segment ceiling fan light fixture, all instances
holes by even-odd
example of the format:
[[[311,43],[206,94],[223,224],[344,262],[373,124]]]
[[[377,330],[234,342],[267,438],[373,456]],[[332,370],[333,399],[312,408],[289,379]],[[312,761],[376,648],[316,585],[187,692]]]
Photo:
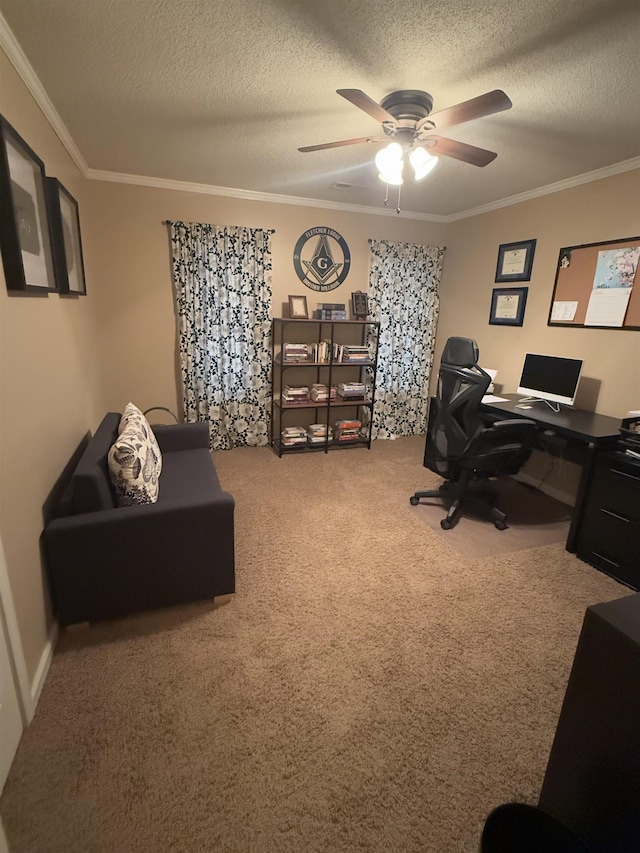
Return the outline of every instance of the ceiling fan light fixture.
[[[384,148],[378,151],[375,157],[375,163],[379,171],[379,177],[384,183],[395,185],[401,185],[403,181],[402,173],[404,165],[402,146],[399,143],[393,142]]]
[[[415,147],[408,156],[415,173],[415,180],[418,181],[426,177],[435,167],[438,161],[438,157],[430,154],[423,147]]]

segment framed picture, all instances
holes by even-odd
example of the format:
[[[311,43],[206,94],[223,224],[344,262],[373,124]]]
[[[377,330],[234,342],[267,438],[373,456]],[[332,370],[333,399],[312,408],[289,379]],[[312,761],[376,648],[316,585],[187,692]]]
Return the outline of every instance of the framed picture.
[[[86,295],[86,288],[78,206],[74,198],[56,178],[46,178],[47,203],[50,225],[55,278],[60,294]]]
[[[4,117],[0,115],[0,247],[8,292],[28,294],[45,294],[56,289],[47,212],[44,164]]]
[[[295,319],[308,319],[307,299],[305,295],[300,296],[296,295],[289,295],[288,299],[289,303],[289,310],[290,318]]]
[[[499,246],[498,256],[495,279],[496,282],[525,281],[530,281],[536,243],[535,239],[513,243],[503,244]]]
[[[528,291],[528,287],[516,287],[512,288],[493,288],[489,324],[499,325],[522,326],[524,315]]]
[[[364,292],[358,291],[351,294],[351,309],[352,319],[367,319],[369,313],[368,300],[368,295]]]

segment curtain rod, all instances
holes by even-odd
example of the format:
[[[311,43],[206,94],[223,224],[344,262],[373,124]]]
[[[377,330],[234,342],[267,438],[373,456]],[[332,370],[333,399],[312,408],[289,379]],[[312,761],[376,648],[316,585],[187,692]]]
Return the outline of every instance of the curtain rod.
[[[210,227],[246,227],[252,230],[261,230],[267,233],[272,234],[276,233],[275,229],[266,228],[262,227],[252,228],[249,226],[217,226],[206,223]],[[175,223],[170,220],[162,220],[161,225],[170,225]],[[183,223],[186,224],[195,224],[193,223]],[[201,222],[196,224],[202,224]]]

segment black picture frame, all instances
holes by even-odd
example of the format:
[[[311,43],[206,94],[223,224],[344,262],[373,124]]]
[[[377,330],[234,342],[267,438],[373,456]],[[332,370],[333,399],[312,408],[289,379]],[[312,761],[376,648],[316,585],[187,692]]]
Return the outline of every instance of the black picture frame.
[[[48,211],[49,216],[55,277],[59,293],[63,295],[71,295],[75,296],[86,295],[86,285],[78,203],[58,179],[51,177],[46,179],[46,188]]]
[[[4,117],[0,115],[0,248],[8,293],[12,294],[35,295],[46,295],[56,289],[46,196],[46,176],[43,162]]]
[[[536,238],[517,242],[502,244],[499,247],[495,278],[495,282],[530,281],[536,243]]]
[[[289,314],[291,319],[309,319],[306,295],[288,295],[289,309]]]
[[[528,287],[515,287],[511,288],[493,288],[489,320],[489,325],[523,326],[523,322],[528,292]]]
[[[369,310],[368,297],[367,293],[360,291],[351,293],[351,309],[352,319],[360,319],[364,320],[368,318]]]

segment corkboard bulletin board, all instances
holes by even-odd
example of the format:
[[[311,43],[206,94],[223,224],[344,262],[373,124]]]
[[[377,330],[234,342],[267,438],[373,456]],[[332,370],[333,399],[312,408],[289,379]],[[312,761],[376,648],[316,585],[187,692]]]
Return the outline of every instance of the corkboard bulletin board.
[[[600,252],[623,248],[640,246],[640,236],[620,240],[566,247],[560,250],[555,282],[547,325],[586,328],[621,328],[627,330],[640,330],[640,269],[637,270],[622,325],[597,325],[593,323],[586,323],[587,311],[594,284],[594,278]],[[578,302],[573,319],[552,319],[555,303]]]

